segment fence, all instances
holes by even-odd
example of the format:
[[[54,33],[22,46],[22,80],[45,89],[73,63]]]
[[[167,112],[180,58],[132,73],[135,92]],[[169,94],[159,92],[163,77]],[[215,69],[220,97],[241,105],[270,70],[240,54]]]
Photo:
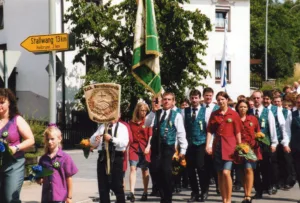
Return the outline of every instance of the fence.
[[[96,130],[97,129],[84,129],[80,130],[76,129],[64,129],[62,130],[63,140],[63,147],[66,149],[77,148],[77,144],[79,144],[82,139],[85,138],[90,138]]]
[[[258,89],[262,88],[263,84],[262,80],[259,78],[250,78],[250,87],[253,88],[258,88]]]

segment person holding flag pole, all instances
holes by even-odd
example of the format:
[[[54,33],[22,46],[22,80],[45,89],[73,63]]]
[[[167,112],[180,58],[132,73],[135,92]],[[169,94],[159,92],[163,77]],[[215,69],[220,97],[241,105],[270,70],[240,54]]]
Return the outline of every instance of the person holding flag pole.
[[[181,150],[179,156],[183,159],[187,148],[187,141],[185,135],[185,131],[182,116],[171,109],[174,99],[174,93],[165,93],[163,96],[163,110],[156,111],[151,125],[153,128],[153,135],[151,141],[151,164],[153,179],[157,182],[157,186],[161,197],[161,203],[172,203],[172,187],[170,183],[172,182],[172,157],[175,151],[175,142],[178,141]],[[137,13],[135,29],[132,73],[135,78],[149,90],[150,90],[155,98],[159,97],[161,93],[161,82],[159,60],[159,47],[153,0],[137,0]]]

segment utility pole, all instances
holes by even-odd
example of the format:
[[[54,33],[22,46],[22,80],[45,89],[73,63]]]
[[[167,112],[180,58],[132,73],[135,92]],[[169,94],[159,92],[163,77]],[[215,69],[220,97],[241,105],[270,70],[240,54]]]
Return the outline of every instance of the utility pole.
[[[265,34],[265,81],[268,81],[268,12],[269,0],[267,0],[266,3],[266,19]]]
[[[49,124],[52,123],[56,123],[56,51],[50,51],[49,54]],[[56,0],[48,0],[49,6],[49,33],[51,34],[55,34],[56,30]]]

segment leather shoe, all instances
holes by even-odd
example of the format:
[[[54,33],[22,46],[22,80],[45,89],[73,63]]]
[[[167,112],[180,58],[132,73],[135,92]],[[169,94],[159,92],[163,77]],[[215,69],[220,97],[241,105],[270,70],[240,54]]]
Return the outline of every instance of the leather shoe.
[[[187,201],[190,202],[198,202],[199,200],[199,195],[191,195],[191,198]]]
[[[207,201],[208,196],[208,192],[203,192],[205,193],[201,193],[200,198],[200,202],[205,202],[206,199]]]
[[[220,195],[220,191],[217,187],[216,191],[217,195]]]
[[[139,200],[142,201],[147,201],[147,195],[148,195],[145,191],[142,195],[141,199]]]
[[[131,201],[129,202],[134,202],[135,201],[135,197],[133,193],[131,191],[127,197],[127,200]]]
[[[274,185],[272,188],[272,194],[276,194],[277,193],[277,189]]]
[[[269,187],[267,191],[268,194],[271,195],[273,194],[273,190],[272,187]]]
[[[241,190],[241,186],[237,184],[238,185],[234,185],[232,190],[235,192],[237,192]]]
[[[262,199],[263,197],[262,198],[262,193],[256,192],[256,193],[253,197],[253,199]]]

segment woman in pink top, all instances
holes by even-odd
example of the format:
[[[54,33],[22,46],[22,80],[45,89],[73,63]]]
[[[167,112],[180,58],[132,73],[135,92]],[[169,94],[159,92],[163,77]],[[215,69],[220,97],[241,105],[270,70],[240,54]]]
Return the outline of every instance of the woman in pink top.
[[[21,202],[19,198],[21,189],[24,179],[24,167],[25,165],[24,150],[30,148],[34,143],[34,137],[30,128],[27,122],[20,116],[17,108],[16,99],[12,91],[6,88],[0,88],[0,140],[2,148],[4,142],[8,143],[13,159],[10,155],[6,156],[6,152],[0,149],[0,159],[3,159],[0,162],[0,203]]]

